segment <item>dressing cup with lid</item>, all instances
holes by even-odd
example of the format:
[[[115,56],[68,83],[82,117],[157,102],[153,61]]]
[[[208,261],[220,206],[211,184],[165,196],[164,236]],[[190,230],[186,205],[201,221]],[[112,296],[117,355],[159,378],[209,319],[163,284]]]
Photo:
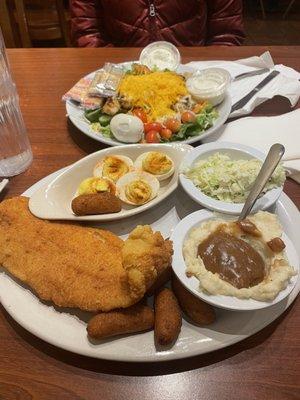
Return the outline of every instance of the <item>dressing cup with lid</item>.
[[[221,103],[224,99],[228,88],[231,82],[231,77],[228,71],[224,69],[220,68],[210,68],[202,70],[196,71],[191,77],[187,79],[186,84],[188,90],[194,98],[200,101],[208,101],[214,106]]]

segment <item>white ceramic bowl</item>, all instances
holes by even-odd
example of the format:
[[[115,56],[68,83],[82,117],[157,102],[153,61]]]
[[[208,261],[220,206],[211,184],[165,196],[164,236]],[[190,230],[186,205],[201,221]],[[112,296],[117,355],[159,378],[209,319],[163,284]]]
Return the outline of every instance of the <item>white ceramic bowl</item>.
[[[186,144],[172,144],[168,145],[150,144],[146,146],[138,144],[136,145],[126,145],[102,150],[89,155],[78,161],[62,172],[50,183],[38,189],[31,197],[29,201],[29,207],[31,212],[36,216],[43,219],[83,221],[109,221],[118,220],[138,214],[153,207],[161,202],[177,188],[178,184],[178,172],[180,163],[187,152],[191,151],[192,147]],[[140,206],[134,206],[123,204],[121,212],[108,214],[79,216],[74,215],[71,209],[71,202],[75,194],[80,183],[85,179],[92,176],[94,167],[97,163],[106,156],[114,154],[127,156],[135,161],[137,157],[147,151],[160,151],[164,152],[173,160],[175,167],[174,174],[160,183],[159,191],[157,196],[147,203]]]
[[[199,226],[209,219],[215,218],[215,216],[212,212],[205,210],[201,210],[193,213],[181,220],[174,230],[170,238],[173,242],[174,253],[173,258],[173,269],[176,275],[183,285],[194,295],[204,301],[214,306],[230,310],[239,311],[247,311],[261,309],[269,307],[281,301],[288,296],[294,287],[297,281],[297,275],[291,278],[290,282],[285,289],[280,292],[274,300],[269,302],[259,301],[252,299],[239,299],[233,296],[215,295],[207,294],[199,290],[199,280],[195,277],[186,277],[186,266],[182,251],[183,245],[191,230]],[[299,261],[297,252],[292,242],[284,232],[282,238],[286,245],[286,255],[290,263],[299,274]],[[232,217],[227,217],[228,219],[232,219]]]
[[[233,159],[250,159],[255,158],[264,161],[267,155],[254,148],[236,143],[224,142],[214,142],[201,145],[196,148],[185,156],[180,167],[180,171],[182,171],[187,167],[189,167],[201,159],[206,159],[213,154],[217,152],[228,155]],[[235,215],[239,215],[242,210],[244,203],[229,203],[215,199],[204,194],[200,189],[195,186],[193,182],[182,173],[179,173],[179,179],[182,187],[191,198],[206,208],[223,213]],[[253,211],[264,210],[273,205],[278,199],[284,187],[279,187],[274,189],[270,190],[260,197],[254,206]]]

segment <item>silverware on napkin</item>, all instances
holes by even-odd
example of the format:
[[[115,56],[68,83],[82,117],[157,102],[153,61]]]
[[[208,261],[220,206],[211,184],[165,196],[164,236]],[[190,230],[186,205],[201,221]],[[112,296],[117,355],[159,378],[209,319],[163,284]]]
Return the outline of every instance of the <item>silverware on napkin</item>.
[[[266,77],[252,90],[245,96],[241,99],[238,101],[232,106],[231,113],[241,108],[248,103],[251,98],[253,97],[264,87],[281,72],[274,70]]]
[[[242,73],[238,75],[233,78],[233,81],[235,81],[249,77],[250,77],[263,74],[268,72],[271,71],[267,68],[263,68],[265,69],[261,69],[249,72],[243,73]]]

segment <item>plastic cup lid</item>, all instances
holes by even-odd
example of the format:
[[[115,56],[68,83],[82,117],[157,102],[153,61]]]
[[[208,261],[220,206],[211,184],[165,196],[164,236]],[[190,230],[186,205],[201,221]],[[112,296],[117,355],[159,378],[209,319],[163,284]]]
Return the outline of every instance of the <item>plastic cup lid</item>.
[[[222,68],[206,68],[208,69],[199,70],[194,73],[187,79],[186,83],[187,87],[190,92],[202,94],[202,95],[209,94],[213,91],[217,90],[219,91],[224,89],[225,90],[231,82],[231,77],[228,71]],[[201,88],[201,90],[197,90],[197,85],[194,85],[194,81],[198,78],[205,80],[212,79],[218,87],[203,89],[205,88]]]
[[[140,63],[147,66],[152,69],[152,68],[156,68],[160,70],[168,69],[173,71],[177,69],[181,61],[181,57],[179,51],[176,46],[171,43],[164,41],[158,41],[150,44],[143,49],[140,55],[139,59]]]

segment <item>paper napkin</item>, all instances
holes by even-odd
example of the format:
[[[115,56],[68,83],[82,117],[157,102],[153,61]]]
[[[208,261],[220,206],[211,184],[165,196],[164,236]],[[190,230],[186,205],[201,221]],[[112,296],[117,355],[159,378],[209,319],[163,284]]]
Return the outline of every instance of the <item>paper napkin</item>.
[[[249,117],[238,119],[223,126],[217,133],[203,141],[206,142],[215,141],[222,141],[233,142],[247,145],[258,148],[267,154],[272,144],[277,143],[282,143],[285,147],[285,153],[283,157],[284,165],[288,172],[288,175],[300,184],[300,108],[291,112],[279,116],[267,117]]]
[[[282,65],[274,65],[270,52],[266,52],[261,55],[235,61],[209,61],[191,62],[185,65],[185,69],[204,69],[210,67],[220,67],[226,69],[231,75],[233,79],[240,74],[264,68],[270,68],[269,72],[259,75],[246,78],[232,82],[229,91],[233,104],[239,100],[247,94],[273,70],[277,70],[281,73],[271,81],[260,91],[242,108],[232,113],[229,117],[235,117],[250,114],[254,108],[267,100],[272,98],[276,95],[284,96],[289,100],[292,107],[296,104],[300,96],[300,73],[289,67]]]

